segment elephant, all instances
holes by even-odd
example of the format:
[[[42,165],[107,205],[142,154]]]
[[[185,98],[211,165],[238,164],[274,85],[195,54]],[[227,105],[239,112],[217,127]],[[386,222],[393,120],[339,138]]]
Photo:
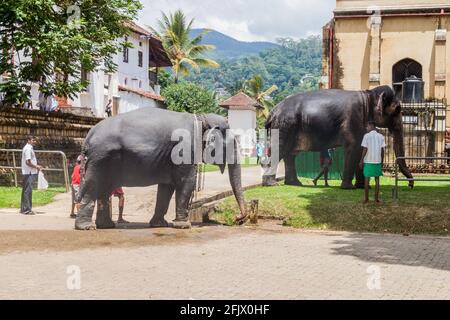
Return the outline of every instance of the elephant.
[[[266,122],[266,130],[279,129],[279,159],[285,161],[285,185],[302,186],[297,176],[295,161],[296,155],[303,151],[310,151],[317,152],[327,149],[343,146],[345,154],[345,162],[341,188],[345,189],[364,188],[364,176],[359,164],[362,154],[361,144],[369,121],[374,121],[377,127],[388,128],[394,139],[394,150],[397,157],[404,156],[403,125],[401,104],[390,86],[380,86],[371,90],[359,91],[352,91],[333,89],[315,91],[293,95],[282,102],[272,110]],[[272,186],[277,184],[273,172],[267,172],[263,177],[263,186]],[[400,160],[398,165],[402,173],[408,178],[413,178],[404,160]],[[356,174],[356,184],[353,186],[353,179]],[[413,188],[414,182],[410,181],[409,186]]]
[[[75,221],[75,229],[83,230],[107,229],[116,227],[110,216],[109,199],[111,194],[117,187],[143,187],[158,185],[156,205],[154,215],[150,222],[150,227],[169,227],[168,223],[164,218],[168,210],[170,201],[174,193],[176,201],[176,218],[173,223],[174,228],[191,228],[188,216],[189,206],[196,184],[198,160],[196,163],[194,149],[189,146],[195,144],[196,135],[200,138],[200,148],[205,148],[211,144],[202,140],[203,134],[215,131],[225,135],[229,128],[226,118],[213,114],[197,115],[176,112],[155,108],[142,108],[137,110],[103,120],[90,130],[83,145],[82,155],[83,159],[81,168],[82,178],[78,199],[81,203],[80,212]],[[227,162],[224,156],[223,161],[214,160],[213,164],[218,165],[223,173],[227,164],[231,186],[241,213],[236,218],[237,222],[243,221],[247,216],[241,181],[241,168],[239,161]],[[231,145],[234,150],[232,155],[237,159],[237,142],[231,134],[219,147],[225,149]],[[190,149],[176,149],[182,140],[176,132],[187,133],[186,139]],[[173,161],[174,155],[188,157],[187,161]],[[95,225],[92,219],[96,201],[97,203],[97,213]]]

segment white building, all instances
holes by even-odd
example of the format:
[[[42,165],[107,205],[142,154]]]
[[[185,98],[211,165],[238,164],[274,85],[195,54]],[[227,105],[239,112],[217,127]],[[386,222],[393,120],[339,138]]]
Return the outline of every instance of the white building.
[[[257,126],[257,109],[262,107],[259,103],[244,93],[242,91],[236,95],[221,103],[220,106],[228,110],[228,122],[233,134],[237,136],[240,144],[241,150],[243,156],[251,156],[254,152],[257,140],[257,136],[256,132]]]
[[[80,94],[77,99],[67,101],[67,105],[78,108],[89,109],[98,117],[104,117],[107,104],[111,99],[113,115],[127,112],[145,107],[164,107],[164,100],[160,95],[158,86],[156,85],[157,77],[155,73],[150,72],[150,67],[162,67],[171,66],[171,62],[163,48],[161,41],[155,37],[152,33],[133,22],[127,24],[131,31],[125,40],[133,44],[133,48],[124,48],[124,50],[115,56],[115,62],[118,67],[116,72],[111,74],[100,71],[81,75],[88,79],[90,84],[86,91]]]

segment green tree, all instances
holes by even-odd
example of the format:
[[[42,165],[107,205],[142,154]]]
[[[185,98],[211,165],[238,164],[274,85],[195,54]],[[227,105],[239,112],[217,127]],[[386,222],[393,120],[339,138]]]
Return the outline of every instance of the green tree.
[[[318,89],[318,84],[321,78],[322,67],[321,53],[322,55],[322,41],[320,37],[315,36],[304,39],[297,40],[289,39],[280,39],[277,47],[262,51],[259,55],[232,60],[220,60],[220,68],[216,69],[202,69],[200,73],[193,73],[187,77],[187,80],[209,88],[213,90],[216,88],[225,88],[231,93],[236,93],[243,89],[239,83],[243,79],[248,79],[256,75],[260,75],[264,82],[276,85],[279,90],[273,94],[275,104],[287,97],[294,94]]]
[[[244,90],[246,94],[247,94],[256,100],[264,109],[258,109],[257,116],[260,118],[267,118],[271,110],[274,106],[273,99],[269,96],[279,89],[275,84],[265,90],[263,77],[256,75],[251,79],[245,82],[244,86]]]
[[[172,69],[174,74],[175,82],[178,83],[180,75],[188,76],[191,68],[198,72],[201,67],[209,67],[218,68],[219,64],[214,60],[205,58],[203,54],[210,50],[216,49],[213,45],[201,44],[204,35],[210,31],[206,30],[195,37],[191,39],[190,34],[194,18],[188,23],[184,14],[181,10],[177,10],[174,14],[170,13],[168,17],[165,13],[162,13],[162,19],[158,21],[159,30],[152,29],[161,39],[164,47],[168,54],[173,65]]]
[[[181,82],[176,84],[174,83],[163,89],[162,94],[165,97],[167,106],[169,110],[180,112],[197,113],[220,113],[218,105],[213,92],[199,86],[193,83],[185,82]]]
[[[4,105],[15,105],[24,99],[25,93],[29,89],[31,82],[40,82],[40,90],[45,93],[72,98],[87,87],[87,81],[83,81],[81,76],[82,70],[89,72],[102,68],[109,72],[114,71],[117,67],[113,60],[115,55],[125,46],[130,46],[129,43],[122,44],[116,40],[127,34],[128,30],[125,23],[134,19],[142,6],[138,0],[70,0],[3,0],[0,9],[0,74],[5,75],[5,80],[0,86],[0,91],[4,96]]]

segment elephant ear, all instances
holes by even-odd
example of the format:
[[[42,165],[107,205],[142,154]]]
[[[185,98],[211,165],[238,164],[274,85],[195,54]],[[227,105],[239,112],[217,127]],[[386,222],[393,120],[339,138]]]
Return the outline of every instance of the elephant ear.
[[[206,133],[205,140],[205,150],[213,150],[212,155],[214,157],[218,156],[216,151],[221,148],[221,152],[225,152],[223,147],[225,144],[225,140],[224,142],[225,137],[220,127],[216,126],[206,130],[205,135]],[[215,161],[212,161],[208,164],[213,164],[217,165],[220,169],[221,173],[223,174],[225,170],[225,162],[223,158],[220,164]],[[212,160],[218,160],[216,159],[209,159]]]

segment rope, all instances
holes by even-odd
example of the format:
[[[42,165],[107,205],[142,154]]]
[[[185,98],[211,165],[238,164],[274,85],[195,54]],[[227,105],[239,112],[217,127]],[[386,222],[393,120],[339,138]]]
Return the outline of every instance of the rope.
[[[194,161],[197,162],[197,158],[195,158],[197,151],[198,145],[197,147],[196,140],[199,135],[201,137],[200,144],[199,152],[200,151],[199,163],[195,163],[196,167],[195,178],[195,186],[194,191],[191,196],[189,203],[189,207],[190,209],[195,198],[196,202],[198,198],[198,194],[202,189],[201,183],[202,179],[202,170],[204,170],[204,166],[202,164],[203,158],[203,154],[202,150],[203,148],[202,141],[202,137],[203,129],[205,124],[204,120],[205,120],[203,115],[198,115],[194,114],[194,132],[193,130],[194,135],[193,139],[194,143]],[[200,128],[198,127],[200,123]]]

